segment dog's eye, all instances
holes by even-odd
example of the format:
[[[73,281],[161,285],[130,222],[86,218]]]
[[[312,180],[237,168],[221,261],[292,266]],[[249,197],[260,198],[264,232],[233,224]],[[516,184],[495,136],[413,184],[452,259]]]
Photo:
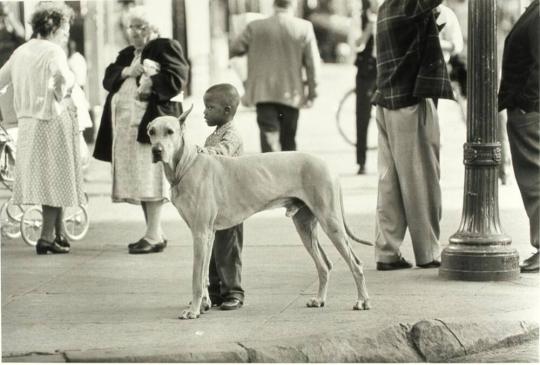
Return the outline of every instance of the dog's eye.
[[[154,136],[155,134],[155,130],[152,128],[151,128],[148,133],[150,134],[148,135]]]
[[[167,132],[165,132],[169,135],[171,135],[175,132],[171,129],[167,129]]]

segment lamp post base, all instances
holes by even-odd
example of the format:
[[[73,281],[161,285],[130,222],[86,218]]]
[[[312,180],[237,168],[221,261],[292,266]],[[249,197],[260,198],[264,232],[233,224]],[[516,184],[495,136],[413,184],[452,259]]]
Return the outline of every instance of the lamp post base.
[[[509,245],[479,245],[451,244],[443,250],[441,258],[441,266],[439,269],[439,276],[447,279],[471,281],[501,281],[514,280],[519,278],[520,273],[518,252]]]

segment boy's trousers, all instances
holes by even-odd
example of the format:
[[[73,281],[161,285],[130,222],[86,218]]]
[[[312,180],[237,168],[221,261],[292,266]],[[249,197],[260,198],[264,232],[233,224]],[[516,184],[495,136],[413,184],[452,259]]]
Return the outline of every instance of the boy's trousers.
[[[377,262],[390,263],[398,261],[401,255],[400,250],[407,228],[411,237],[417,266],[441,259],[439,242],[441,211],[440,169],[439,160],[440,136],[438,117],[435,105],[431,99],[422,99],[418,104],[395,110],[377,106],[378,144],[378,193],[376,215],[376,246],[375,253]]]
[[[238,225],[224,230],[216,231],[210,264],[209,273],[209,293],[211,298],[216,297],[220,297],[223,299],[229,299],[236,298],[243,302],[244,298],[244,291],[241,286],[241,269],[242,265],[241,258],[241,254],[243,243],[243,224]]]
[[[539,248],[540,202],[540,113],[536,112],[525,113],[518,109],[512,109],[508,114],[507,128],[514,172],[515,176],[530,223],[530,234],[531,244],[538,249]]]

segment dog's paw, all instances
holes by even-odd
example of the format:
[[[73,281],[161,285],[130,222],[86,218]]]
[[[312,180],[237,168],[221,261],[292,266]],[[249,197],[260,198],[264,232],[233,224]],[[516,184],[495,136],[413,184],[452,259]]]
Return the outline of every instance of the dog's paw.
[[[325,303],[324,300],[321,300],[317,298],[312,298],[306,303],[307,307],[324,307]]]
[[[196,319],[198,318],[200,314],[190,310],[191,309],[186,309],[188,310],[184,310],[182,314],[179,318],[180,319]]]
[[[358,300],[353,307],[353,310],[369,310],[371,307],[369,300],[361,301],[363,300]]]

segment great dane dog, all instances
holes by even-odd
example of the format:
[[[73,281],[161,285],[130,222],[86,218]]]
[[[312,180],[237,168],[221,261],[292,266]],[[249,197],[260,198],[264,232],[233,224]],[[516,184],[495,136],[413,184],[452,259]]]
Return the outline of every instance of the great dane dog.
[[[188,309],[184,310],[180,319],[194,319],[211,306],[206,285],[215,231],[229,228],[239,224],[257,212],[278,207],[286,207],[287,216],[291,216],[304,245],[314,261],[318,273],[319,283],[317,296],[309,300],[307,307],[321,307],[325,305],[329,275],[332,265],[318,239],[317,230],[318,222],[333,243],[351,270],[357,289],[357,300],[352,309],[363,310],[370,308],[361,261],[356,256],[348,242],[348,236],[358,242],[369,245],[373,244],[354,237],[345,223],[340,186],[338,180],[332,177],[326,164],[321,160],[309,154],[297,152],[282,152],[250,155],[233,158],[200,153],[195,145],[190,144],[184,133],[186,119],[193,106],[178,118],[168,116],[157,117],[148,125],[148,132],[152,146],[153,162],[162,161],[165,175],[171,186],[171,200],[192,232],[194,251],[192,283],[192,300]]]

